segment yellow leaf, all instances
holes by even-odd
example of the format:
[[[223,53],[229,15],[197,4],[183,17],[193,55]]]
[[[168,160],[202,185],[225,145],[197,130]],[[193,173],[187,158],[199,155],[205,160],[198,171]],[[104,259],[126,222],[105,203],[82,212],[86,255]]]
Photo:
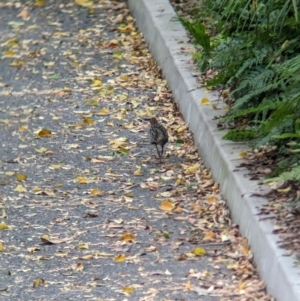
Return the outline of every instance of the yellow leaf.
[[[200,164],[198,163],[191,166],[187,167],[186,167],[184,172],[186,173],[184,174],[195,174],[200,168]]]
[[[21,67],[25,65],[25,62],[21,60],[16,60],[18,61],[12,61],[14,62],[10,63],[10,66],[17,67]]]
[[[46,5],[46,1],[44,0],[36,0],[35,3],[35,5],[41,7]]]
[[[140,167],[139,169],[135,170],[133,174],[136,176],[143,176],[143,172],[142,174]]]
[[[126,258],[124,254],[122,254],[117,256],[116,256],[114,260],[116,262],[124,262]]]
[[[77,182],[80,184],[87,184],[87,178],[85,177],[77,177]]]
[[[208,231],[210,232],[206,232],[203,239],[205,241],[214,241],[216,240],[216,236],[214,232]]]
[[[52,133],[50,130],[46,129],[41,129],[41,130],[37,132],[37,136],[41,138],[42,137],[49,137],[53,134]]]
[[[121,237],[121,241],[132,242],[136,239],[135,238],[132,234],[128,233],[126,234],[125,234]]]
[[[125,286],[123,289],[123,293],[126,294],[131,294],[135,292],[133,291],[135,291],[133,287]]]
[[[4,247],[0,242],[0,252],[4,251],[5,248]]]
[[[117,149],[122,146],[125,146],[126,144],[127,139],[126,137],[123,137],[119,138],[109,141],[110,146],[111,145],[113,149]]]
[[[1,224],[0,222],[0,230],[4,230],[9,229],[8,225],[7,224],[2,222]]]
[[[35,151],[39,153],[43,153],[47,151],[47,148],[42,147],[38,149],[36,148],[35,147]]]
[[[88,249],[89,248],[89,244],[87,243],[83,243],[79,244],[78,248],[81,249]]]
[[[62,166],[65,164],[61,163],[58,163],[60,164],[52,164],[49,168],[52,170],[54,170],[62,168]]]
[[[12,50],[7,50],[9,51],[5,51],[3,55],[3,57],[10,58],[15,56],[17,54]]]
[[[180,175],[179,175],[175,183],[176,186],[183,185],[185,184],[185,179]]]
[[[131,124],[123,125],[123,128],[130,129],[131,129],[135,127],[133,123],[129,123]]]
[[[89,118],[85,118],[84,120],[83,118],[83,124],[86,125],[94,125],[95,122],[93,122],[95,121]]]
[[[28,126],[21,125],[19,128],[19,132],[23,132],[27,130],[28,128]]]
[[[96,79],[92,81],[91,86],[94,87],[101,87],[102,86],[102,82],[103,81],[99,80]]]
[[[99,189],[91,189],[90,193],[92,194],[90,195],[103,195],[104,194],[103,191],[102,191]]]
[[[15,39],[12,39],[8,40],[5,44],[5,45],[10,46],[18,46],[19,42],[19,41]]]
[[[91,0],[75,0],[75,2],[79,5],[80,5],[84,7],[88,7],[94,4],[93,3]]]
[[[21,185],[17,185],[15,189],[14,190],[14,191],[21,192],[27,192],[26,188]]]
[[[194,249],[193,249],[192,253],[196,255],[197,256],[202,256],[206,254],[206,250],[203,248],[196,248]]]
[[[246,158],[247,156],[247,152],[241,152],[239,155],[240,158]]]
[[[153,117],[153,113],[152,110],[148,107],[146,111],[146,115],[151,117],[152,115]]]
[[[277,192],[282,193],[286,193],[290,191],[291,190],[291,186],[286,187],[288,188],[282,189],[277,189]]]
[[[159,208],[164,211],[172,211],[175,207],[175,205],[174,204],[170,202],[171,201],[167,199],[165,200],[164,200],[161,204]]]
[[[109,109],[102,108],[104,109],[100,109],[98,113],[98,115],[105,116],[109,115],[110,114]]]
[[[26,181],[27,180],[27,176],[25,174],[19,173],[19,175],[18,173],[16,177],[18,181]]]
[[[203,105],[209,105],[210,103],[209,99],[207,98],[202,98],[201,103]]]
[[[33,284],[33,287],[37,287],[43,285],[47,284],[46,283],[46,281],[44,279],[40,278],[39,278],[35,280]]]

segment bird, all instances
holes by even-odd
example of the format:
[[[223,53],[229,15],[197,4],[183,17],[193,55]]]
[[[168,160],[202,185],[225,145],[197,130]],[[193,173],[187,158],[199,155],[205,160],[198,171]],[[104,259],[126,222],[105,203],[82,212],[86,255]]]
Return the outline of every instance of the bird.
[[[168,133],[166,129],[159,123],[158,122],[156,118],[150,118],[150,123],[151,125],[149,131],[149,137],[150,143],[155,145],[156,147],[158,156],[161,163],[162,159],[164,146],[168,141]],[[162,146],[161,147],[161,151],[159,150],[158,145]]]

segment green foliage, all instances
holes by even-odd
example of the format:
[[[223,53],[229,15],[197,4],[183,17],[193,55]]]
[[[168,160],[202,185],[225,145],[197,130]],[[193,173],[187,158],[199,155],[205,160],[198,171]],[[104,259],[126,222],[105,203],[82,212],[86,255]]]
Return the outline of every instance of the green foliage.
[[[298,11],[300,7],[300,0],[202,0],[200,10],[193,14],[194,19],[189,21],[180,20],[191,33],[197,43],[202,46],[203,50],[197,58],[201,70],[217,70],[215,77],[206,82],[207,86],[214,87],[221,85],[230,89],[234,101],[228,113],[224,118],[224,122],[236,122],[236,129],[230,131],[223,138],[235,141],[244,141],[251,140],[251,146],[255,147],[265,144],[272,144],[284,149],[289,149],[288,153],[283,152],[288,157],[298,152],[286,147],[287,143],[300,140],[300,25]],[[291,160],[287,160],[292,168],[281,167],[277,174],[279,178],[300,180],[300,168]],[[245,123],[240,123],[241,118],[249,122],[245,130]]]
[[[237,142],[239,142],[255,138],[256,132],[250,129],[231,129],[233,130],[229,130],[226,135],[224,135],[222,139],[225,140],[229,140]]]

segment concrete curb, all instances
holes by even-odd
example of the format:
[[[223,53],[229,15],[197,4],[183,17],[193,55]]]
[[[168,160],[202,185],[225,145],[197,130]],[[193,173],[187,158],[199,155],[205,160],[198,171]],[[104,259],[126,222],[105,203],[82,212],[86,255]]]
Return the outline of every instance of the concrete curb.
[[[240,162],[239,153],[246,148],[245,145],[233,143],[221,140],[225,132],[216,130],[216,122],[212,118],[221,112],[213,110],[210,106],[201,106],[200,101],[204,96],[213,101],[217,101],[217,96],[212,93],[204,93],[204,88],[189,92],[199,86],[190,72],[194,69],[190,55],[182,53],[181,47],[193,49],[189,44],[185,30],[179,21],[174,21],[175,13],[168,0],[128,0],[128,5],[136,20],[138,28],[142,32],[152,54],[161,67],[180,109],[191,131],[194,135],[194,139],[200,153],[206,165],[210,167],[215,180],[220,183],[221,191],[228,203],[233,221],[239,225],[242,234],[248,238],[260,275],[267,285],[268,292],[274,296],[278,301],[300,301],[300,270],[294,267],[294,258],[284,256],[284,250],[278,248],[276,241],[278,237],[272,234],[273,227],[270,221],[259,221],[258,210],[257,208],[266,203],[265,199],[250,196],[254,193],[262,193],[261,188],[253,181],[249,181],[245,176],[246,171],[234,171]]]

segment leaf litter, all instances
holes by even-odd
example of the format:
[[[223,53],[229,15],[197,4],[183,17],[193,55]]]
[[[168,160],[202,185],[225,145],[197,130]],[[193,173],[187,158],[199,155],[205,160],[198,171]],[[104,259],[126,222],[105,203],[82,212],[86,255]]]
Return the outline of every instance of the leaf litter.
[[[40,1],[0,2],[1,50],[4,55],[0,63],[1,71],[0,112],[2,145],[1,156],[1,207],[3,211],[0,234],[2,279],[0,294],[2,299],[35,300],[124,300],[129,296],[137,300],[251,300],[270,300],[253,264],[253,257],[245,238],[241,237],[237,226],[231,223],[229,212],[215,182],[199,157],[187,127],[183,121],[159,68],[152,58],[124,2],[110,0]],[[167,128],[169,136],[165,157],[160,165],[154,148],[148,142],[149,117],[155,117]]]

